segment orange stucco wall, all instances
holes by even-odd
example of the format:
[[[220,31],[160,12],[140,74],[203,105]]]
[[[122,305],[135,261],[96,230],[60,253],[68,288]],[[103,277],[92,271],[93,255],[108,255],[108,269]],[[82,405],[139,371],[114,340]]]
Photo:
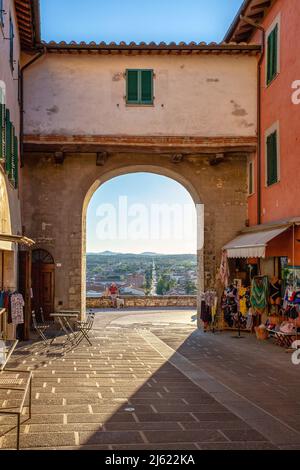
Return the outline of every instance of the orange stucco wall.
[[[296,228],[291,228],[286,232],[277,237],[268,244],[266,252],[266,257],[277,257],[281,256],[284,257],[288,257],[288,264],[292,266],[300,266],[300,227],[294,227]],[[294,244],[294,250],[292,249]]]
[[[279,14],[280,16],[280,73],[267,88],[266,83],[266,56],[263,64],[261,73],[262,85],[262,99],[261,103],[262,111],[262,134],[261,143],[262,147],[261,164],[262,173],[261,184],[261,224],[282,219],[300,216],[300,105],[293,104],[292,99],[292,83],[300,79],[300,69],[299,36],[300,0],[277,0],[264,21],[263,26],[266,32]],[[265,166],[265,132],[277,122],[279,123],[280,148],[280,181],[271,187],[266,187],[265,181],[266,177]],[[249,197],[248,214],[251,226],[257,224],[256,194]],[[261,43],[261,34],[258,30],[251,42]]]

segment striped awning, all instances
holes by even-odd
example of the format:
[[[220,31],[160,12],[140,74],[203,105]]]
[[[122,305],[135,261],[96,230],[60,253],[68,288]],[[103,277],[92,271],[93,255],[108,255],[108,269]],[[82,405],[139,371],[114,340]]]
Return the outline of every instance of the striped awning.
[[[266,248],[269,242],[287,230],[291,226],[280,227],[280,228],[265,230],[257,232],[253,232],[245,233],[239,236],[223,247],[223,249],[227,251],[227,258],[265,258],[266,252]]]

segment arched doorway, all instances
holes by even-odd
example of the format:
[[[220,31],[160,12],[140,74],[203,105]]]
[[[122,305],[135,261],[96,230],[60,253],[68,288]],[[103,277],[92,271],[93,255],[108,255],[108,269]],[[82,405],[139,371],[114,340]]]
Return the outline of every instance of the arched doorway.
[[[81,293],[82,303],[82,309],[85,310],[86,298],[86,271],[87,261],[86,257],[87,247],[87,230],[86,219],[88,207],[96,192],[108,183],[110,183],[114,180],[131,175],[137,175],[145,174],[160,177],[163,179],[170,180],[188,194],[191,203],[194,207],[197,221],[195,228],[195,235],[198,240],[196,256],[197,256],[197,272],[198,278],[196,282],[198,300],[200,293],[203,289],[204,278],[203,273],[204,269],[203,258],[204,220],[203,204],[198,193],[193,185],[188,179],[174,171],[152,165],[140,165],[135,166],[128,166],[123,168],[107,172],[100,177],[90,188],[85,198],[83,208],[82,252],[82,280],[83,280]],[[102,251],[110,250],[108,247],[104,247]],[[164,198],[167,200],[167,196]],[[154,197],[155,200],[155,192]]]
[[[54,284],[55,266],[53,256],[47,251],[42,249],[32,250],[32,287],[33,293],[32,306],[35,311],[38,312],[42,309],[45,319],[50,319],[49,315],[54,312]]]

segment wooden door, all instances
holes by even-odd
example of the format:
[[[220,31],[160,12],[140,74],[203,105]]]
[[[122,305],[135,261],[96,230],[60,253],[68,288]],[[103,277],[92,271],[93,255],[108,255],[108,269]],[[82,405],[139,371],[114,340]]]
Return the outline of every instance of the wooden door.
[[[46,256],[44,250],[37,250],[38,253],[33,252],[32,269],[33,308],[38,315],[42,307],[45,320],[50,320],[50,314],[54,312],[54,283],[55,267],[54,263],[49,263],[51,255]]]

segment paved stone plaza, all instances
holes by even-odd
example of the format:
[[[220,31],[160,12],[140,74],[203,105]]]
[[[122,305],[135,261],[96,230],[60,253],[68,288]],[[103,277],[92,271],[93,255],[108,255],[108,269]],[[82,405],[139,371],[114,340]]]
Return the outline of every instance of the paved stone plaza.
[[[10,362],[10,367],[34,370],[32,419],[28,422],[25,413],[22,420],[21,449],[97,449],[114,450],[129,449],[300,449],[300,400],[299,396],[300,370],[290,362],[290,354],[268,342],[259,342],[249,335],[240,340],[232,339],[232,333],[205,333],[195,330],[195,312],[167,310],[163,312],[148,311],[104,312],[97,314],[91,348],[85,342],[62,357],[59,346],[52,346],[48,356],[40,343],[21,345]],[[16,441],[15,417],[0,418],[0,449],[13,449]],[[17,397],[13,393],[1,392],[2,409],[15,406]]]

